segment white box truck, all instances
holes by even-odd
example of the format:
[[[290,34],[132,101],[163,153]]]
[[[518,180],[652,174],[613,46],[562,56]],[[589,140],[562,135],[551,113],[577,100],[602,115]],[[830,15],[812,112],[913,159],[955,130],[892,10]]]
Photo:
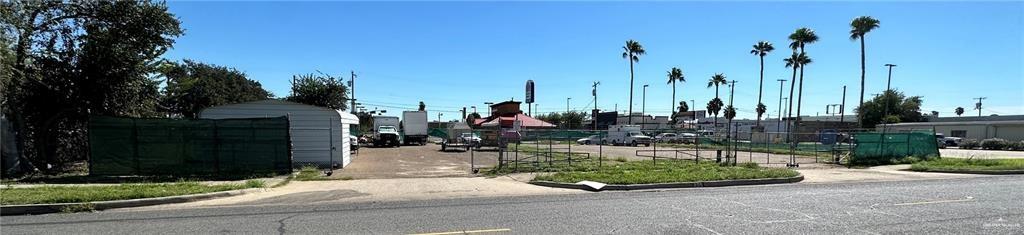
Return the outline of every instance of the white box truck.
[[[615,145],[625,145],[636,146],[640,145],[651,146],[652,138],[643,134],[639,125],[610,125],[608,131],[607,136],[603,141],[603,143]]]
[[[399,117],[389,116],[373,116],[373,128],[372,143],[374,147],[389,146],[397,147],[401,145],[401,137],[398,131],[399,121]]]
[[[427,116],[427,111],[404,111],[402,118],[402,137],[404,144],[409,145],[415,143],[421,145],[425,145],[428,137]]]

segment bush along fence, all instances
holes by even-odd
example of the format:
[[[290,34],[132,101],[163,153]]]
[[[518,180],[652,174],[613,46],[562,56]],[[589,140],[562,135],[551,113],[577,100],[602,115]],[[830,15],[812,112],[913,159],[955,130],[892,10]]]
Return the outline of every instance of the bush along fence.
[[[149,119],[102,117],[91,117],[89,125],[89,138],[90,154],[89,165],[90,175],[110,176],[131,175],[209,175],[215,176],[265,174],[286,174],[291,172],[292,164],[289,130],[289,123],[287,117],[240,119]]]

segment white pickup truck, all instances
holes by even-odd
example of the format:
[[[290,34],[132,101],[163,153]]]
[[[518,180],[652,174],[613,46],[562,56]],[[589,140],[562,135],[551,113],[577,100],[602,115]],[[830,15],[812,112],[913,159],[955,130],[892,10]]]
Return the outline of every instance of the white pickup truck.
[[[400,134],[398,131],[399,122],[398,117],[388,116],[374,116],[373,119],[374,132],[372,136],[372,143],[374,147],[388,146],[399,147],[402,143]]]

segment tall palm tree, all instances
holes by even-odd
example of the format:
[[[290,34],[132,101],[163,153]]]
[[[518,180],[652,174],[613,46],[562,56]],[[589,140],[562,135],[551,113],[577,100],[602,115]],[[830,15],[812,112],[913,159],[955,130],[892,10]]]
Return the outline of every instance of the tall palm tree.
[[[792,117],[792,113],[793,99],[792,98],[794,94],[796,81],[797,71],[800,66],[800,62],[801,58],[795,49],[792,54],[789,58],[784,59],[786,68],[793,68],[791,83],[788,101],[788,111],[786,125],[787,129],[787,134],[791,132],[790,125]],[[789,140],[789,135],[787,135],[787,143]]]
[[[803,79],[804,75],[803,71],[806,66],[813,62],[810,58],[806,56],[806,53],[800,53],[798,57],[799,67],[800,72],[798,88],[797,95],[797,125],[799,126],[801,122],[800,117],[801,110],[802,104],[802,91]]]
[[[725,74],[719,73],[712,76],[708,81],[707,88],[711,88],[713,86],[716,92],[715,98],[711,101],[714,103],[718,103],[717,107],[721,107],[722,102],[719,97],[719,86],[727,83]],[[714,112],[715,118],[714,123],[717,128],[717,122],[718,112],[716,111]]]
[[[685,78],[681,70],[682,69],[680,69],[676,67],[672,67],[667,73],[668,81],[667,83],[672,85],[672,107],[675,108],[675,104],[676,104],[675,100],[676,96],[676,86],[675,86],[677,81],[681,82],[685,82]],[[673,118],[675,114],[676,113],[673,113]]]
[[[791,41],[790,48],[794,50],[799,49],[801,57],[806,57],[805,49],[805,45],[814,43],[819,40],[819,37],[815,34],[814,30],[804,27],[798,29],[788,37]],[[800,80],[799,82],[800,86],[797,92],[798,94],[796,124],[799,125],[800,123],[800,114],[802,91],[802,87],[804,71],[806,63],[801,63],[799,68],[800,74]]]
[[[756,126],[760,126],[759,122],[763,113],[765,112],[766,108],[760,108],[764,106],[762,100],[763,81],[764,67],[764,57],[770,52],[774,50],[773,46],[770,42],[766,41],[761,41],[754,45],[750,53],[760,57],[760,69],[759,92],[757,106],[758,107],[757,112]]]
[[[632,124],[632,110],[634,74],[634,63],[639,62],[639,57],[645,54],[645,50],[642,45],[638,42],[631,39],[626,41],[626,43],[623,47],[624,52],[622,53],[622,57],[630,62],[630,94],[629,105],[628,120],[628,124]]]
[[[865,66],[865,43],[864,38],[867,33],[879,27],[880,21],[869,16],[862,16],[857,18],[856,18],[851,22],[850,39],[853,40],[859,40],[861,45],[861,81],[860,98],[858,107],[863,105],[865,86],[866,67]],[[861,123],[860,119],[857,123]]]

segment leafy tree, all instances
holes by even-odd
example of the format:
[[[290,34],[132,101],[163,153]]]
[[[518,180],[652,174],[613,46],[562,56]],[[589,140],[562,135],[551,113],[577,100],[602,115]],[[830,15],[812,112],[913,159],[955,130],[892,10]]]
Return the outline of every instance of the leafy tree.
[[[562,123],[563,119],[562,115],[559,113],[554,112],[552,113],[544,114],[540,114],[536,116],[537,119],[553,124],[557,125]]]
[[[882,95],[878,96],[873,99],[868,101],[862,106],[857,108],[857,113],[860,119],[863,120],[866,128],[872,128],[881,123],[885,119],[890,123],[926,121],[920,111],[920,107],[923,102],[920,96],[907,97],[901,92],[893,90],[889,90]],[[890,112],[889,116],[883,117],[885,110],[887,104]]]
[[[724,104],[722,100],[716,97],[709,101],[707,105],[707,111],[712,114],[715,115],[715,120],[716,118],[715,124],[717,127],[717,118],[719,111],[723,108]]]
[[[285,100],[306,104],[340,110],[347,110],[347,87],[343,84],[342,80],[325,74],[309,74],[305,75],[293,75],[291,93]]]
[[[724,110],[724,117],[729,120],[731,120],[736,116],[736,112],[735,108],[731,105],[728,105]]]
[[[687,103],[684,101],[680,101],[679,104],[676,109],[677,110],[672,116],[671,120],[671,124],[675,124],[679,122],[677,120],[683,112],[684,113],[689,111],[689,107]]]
[[[769,53],[774,50],[773,46],[770,42],[766,41],[761,41],[754,45],[750,53],[755,55],[760,58],[760,69],[759,90],[758,97],[757,106],[760,107],[764,106],[762,102],[763,83],[764,69],[764,57]],[[759,126],[761,117],[765,109],[758,109],[757,114],[757,119],[755,125]]]
[[[931,116],[936,117],[940,116],[939,115],[939,112],[937,111],[931,111]]]
[[[762,114],[766,112],[767,111],[767,107],[762,103],[759,103],[756,108],[755,111]]]
[[[811,63],[811,60],[806,56],[805,49],[805,45],[814,43],[819,40],[819,38],[812,29],[806,28],[799,28],[788,37],[791,41],[790,48],[794,50],[800,49],[799,57],[808,58],[801,61],[799,69],[800,71],[799,83],[797,99],[797,124],[799,125],[802,102],[802,88],[805,66]]]
[[[166,84],[161,102],[163,108],[174,116],[179,115],[188,118],[196,118],[199,112],[204,108],[220,105],[246,102],[267,99],[272,96],[270,92],[264,90],[259,82],[248,79],[245,74],[232,68],[197,62],[190,60],[185,60],[181,63],[167,62],[161,68],[161,72],[166,79]]]
[[[668,81],[667,83],[672,85],[672,102],[673,106],[675,105],[676,91],[676,83],[677,81],[681,82],[685,82],[685,78],[682,72],[682,70],[676,67],[672,67],[667,73]]]
[[[482,117],[479,113],[475,112],[468,114],[467,117],[466,122],[471,124],[474,123],[475,120],[478,119],[482,118]]]
[[[568,112],[563,114],[562,115],[562,121],[566,128],[571,129],[578,129],[583,127],[582,123],[585,119],[587,115],[585,112]]]
[[[956,115],[959,116],[960,116],[965,112],[963,107],[957,107],[955,110]]]
[[[158,81],[149,76],[157,72],[156,66],[160,56],[173,45],[174,39],[182,34],[178,21],[162,2],[134,1],[2,1],[0,5],[0,32],[4,32],[5,47],[13,48],[13,59],[1,74],[11,74],[10,79],[4,81],[3,111],[12,118],[25,159],[50,173],[60,170],[67,162],[83,160],[86,156],[87,119],[93,115],[139,117],[157,116]]]
[[[623,48],[624,52],[622,53],[622,57],[630,62],[630,92],[629,107],[628,120],[629,124],[632,124],[632,110],[634,74],[634,63],[638,62],[640,56],[646,54],[646,52],[642,45],[638,42],[633,40],[628,40]]]
[[[425,103],[422,101],[420,101],[419,104],[418,110],[421,111],[426,111],[425,107]]]
[[[851,26],[850,35],[851,40],[859,40],[861,49],[861,84],[859,105],[863,105],[864,99],[866,73],[865,48],[865,41],[864,39],[867,33],[879,27],[880,21],[869,16],[862,16],[852,20],[850,26]]]
[[[719,73],[712,76],[708,81],[707,88],[714,87],[716,92],[715,97],[712,101],[713,102],[717,101],[717,104],[713,110],[710,102],[707,110],[715,115],[714,123],[717,127],[717,122],[718,112],[722,106],[722,102],[719,98],[719,86],[727,83],[725,74]]]

